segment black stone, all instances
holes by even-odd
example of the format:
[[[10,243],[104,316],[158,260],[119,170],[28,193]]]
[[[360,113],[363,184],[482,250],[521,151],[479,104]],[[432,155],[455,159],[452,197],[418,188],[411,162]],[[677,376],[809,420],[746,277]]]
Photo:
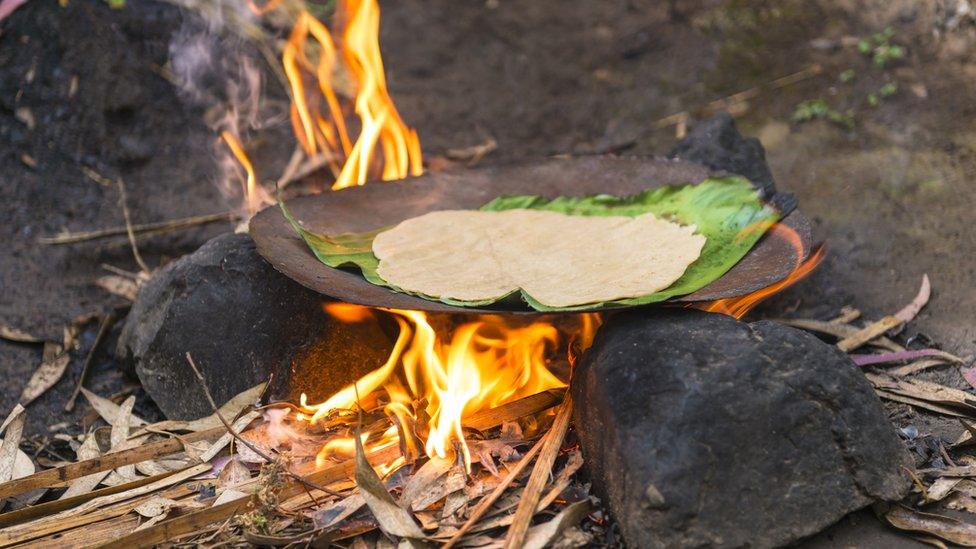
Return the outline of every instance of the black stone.
[[[762,189],[766,196],[771,197],[776,193],[774,181],[765,159],[765,151],[758,139],[744,137],[738,132],[733,118],[728,113],[722,112],[710,118],[693,125],[688,134],[678,143],[669,156],[700,164],[715,170],[720,170],[743,176]]]
[[[643,310],[614,315],[599,331],[592,347],[585,353],[574,378],[575,422],[594,485],[618,522],[628,547],[778,546],[815,533],[849,513],[876,500],[898,500],[905,494],[909,482],[901,467],[912,464],[868,382],[842,352],[807,333],[767,321],[745,323],[725,316],[684,309]]]
[[[278,273],[258,254],[249,235],[229,234],[214,238],[192,254],[182,257],[163,268],[143,287],[125,323],[117,347],[117,356],[134,368],[144,388],[167,417],[175,419],[197,418],[212,412],[184,355],[189,351],[205,377],[218,404],[274,375],[279,393],[291,395],[296,373],[314,375],[319,394],[329,394],[382,363],[392,347],[386,334],[377,328],[354,327],[331,321],[322,309],[324,298]],[[341,340],[343,345],[328,347],[318,342]]]

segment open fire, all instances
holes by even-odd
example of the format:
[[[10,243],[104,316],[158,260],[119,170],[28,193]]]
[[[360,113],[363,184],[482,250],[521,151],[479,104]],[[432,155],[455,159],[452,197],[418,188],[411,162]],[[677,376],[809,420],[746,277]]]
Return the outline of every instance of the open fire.
[[[347,429],[332,431],[315,457],[319,467],[334,458],[347,458],[355,454],[355,441],[347,426],[357,424],[357,414],[381,410],[386,420],[368,425],[359,436],[371,451],[398,445],[404,457],[413,458],[425,454],[431,458],[459,459],[470,472],[472,458],[462,421],[467,417],[543,391],[566,387],[569,373],[566,352],[571,347],[577,351],[588,347],[602,318],[597,314],[579,314],[560,331],[549,319],[520,323],[506,316],[480,315],[451,326],[437,326],[424,312],[402,310],[376,311],[357,305],[334,303],[325,306],[327,313],[342,323],[373,321],[376,314],[390,314],[400,330],[390,356],[374,370],[319,403],[310,403],[304,394],[295,412],[274,421],[288,420],[307,432],[328,425],[345,425]],[[280,59],[290,87],[290,117],[296,140],[307,158],[323,158],[335,177],[333,191],[379,179],[389,181],[423,173],[418,134],[403,122],[388,92],[378,41],[379,8],[375,0],[343,0],[337,5],[335,33],[304,8],[298,11]],[[812,271],[822,258],[822,248],[808,255],[798,235],[785,225],[774,225],[767,238],[784,238],[796,248],[798,261],[790,277],[749,295],[692,305],[705,310],[741,317],[764,299],[788,287]],[[246,209],[252,213],[274,201],[257,180],[254,168],[237,136],[225,131],[222,137],[244,170],[243,193]],[[279,7],[278,1],[251,9],[259,16]],[[353,142],[353,127],[358,125],[358,134]]]

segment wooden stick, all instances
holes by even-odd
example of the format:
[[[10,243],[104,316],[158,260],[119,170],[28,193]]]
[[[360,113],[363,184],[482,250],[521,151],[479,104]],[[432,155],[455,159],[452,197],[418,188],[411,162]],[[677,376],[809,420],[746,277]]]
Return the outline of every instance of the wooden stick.
[[[38,518],[62,511],[95,498],[122,492],[152,483],[179,472],[179,469],[153,476],[140,478],[137,480],[114,486],[110,486],[75,496],[26,507],[12,511],[0,514],[0,528]]]
[[[158,524],[104,544],[103,548],[123,549],[147,548],[174,538],[192,533],[213,522],[224,520],[259,503],[256,497],[243,498],[201,511],[194,512],[164,521]],[[544,411],[559,401],[559,395],[549,391],[527,397],[472,416],[464,420],[464,424],[479,430],[486,430],[518,418]],[[354,474],[355,463],[352,459],[312,472],[305,477],[308,481],[323,485],[327,485],[346,480]],[[373,465],[388,463],[400,455],[399,448],[395,444],[368,454],[366,459]],[[279,491],[279,499],[284,501],[305,492],[305,487],[294,481]],[[308,466],[314,468],[314,462]]]
[[[114,310],[103,317],[96,336],[86,357],[76,385],[64,408],[65,412],[70,412],[74,409],[77,398],[85,382],[93,357],[101,342],[107,333],[108,329],[116,318]]]
[[[540,439],[510,471],[500,483],[489,495],[484,497],[472,510],[469,518],[462,526],[447,542],[441,549],[450,549],[470,530],[502,495],[525,468],[535,457],[543,446],[545,439]]]
[[[568,428],[572,407],[572,397],[567,393],[551,428],[544,440],[541,452],[534,466],[521,498],[505,540],[504,549],[520,549],[524,544],[526,535],[540,499],[542,491],[545,487]]]
[[[205,472],[210,468],[210,464],[200,464],[148,484],[125,491],[107,495],[91,500],[79,506],[20,525],[4,528],[0,533],[0,546],[24,542],[56,532],[62,531],[126,513],[131,509],[139,505],[139,501],[117,506],[112,505],[157,491]]]
[[[901,320],[893,316],[887,316],[880,320],[869,325],[846,337],[837,343],[837,347],[844,352],[849,352],[858,348],[876,338],[882,335],[889,330],[902,324]]]
[[[117,452],[111,453],[95,458],[41,471],[23,478],[12,480],[0,485],[0,499],[8,497],[39,488],[47,488],[92,474],[165,456],[183,451],[183,444],[179,439],[172,438]],[[208,430],[193,433],[183,436],[184,441],[195,442],[217,438],[225,433],[224,427],[216,427]]]
[[[236,212],[222,212],[156,222],[132,225],[131,229],[135,234],[174,231],[219,221],[231,221],[241,218],[240,214]],[[128,229],[123,226],[73,233],[67,233],[49,237],[40,237],[37,242],[46,245],[58,245],[69,244],[115,236],[128,235]]]
[[[125,184],[122,178],[120,177],[116,179],[120,195],[120,204],[122,209],[126,232],[127,237],[135,260],[142,272],[147,273],[151,272],[141,256],[139,251],[135,234],[133,230],[130,215],[127,204],[127,198]]]

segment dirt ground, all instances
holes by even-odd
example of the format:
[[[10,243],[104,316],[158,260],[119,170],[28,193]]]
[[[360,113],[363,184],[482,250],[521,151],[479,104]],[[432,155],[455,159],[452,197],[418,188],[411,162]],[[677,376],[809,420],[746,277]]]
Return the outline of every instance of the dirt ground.
[[[871,318],[896,310],[913,296],[923,272],[930,275],[936,293],[913,327],[950,351],[972,356],[976,350],[975,233],[970,229],[976,204],[967,179],[976,173],[976,108],[973,15],[957,15],[958,1],[832,0],[645,2],[403,0],[383,3],[382,42],[390,89],[404,119],[418,129],[427,157],[494,138],[500,146],[484,162],[499,162],[558,154],[665,154],[676,141],[676,126],[656,122],[682,110],[703,117],[710,102],[759,86],[758,94],[734,106],[742,132],[761,137],[779,187],[794,192],[829,248],[828,259],[807,282],[775,298],[756,315],[828,315],[844,304],[857,305]],[[118,190],[87,178],[82,167],[125,180],[134,223],[224,211],[237,202],[217,191],[213,132],[204,121],[207,113],[181,99],[166,70],[172,36],[194,17],[167,3],[131,0],[118,10],[99,0],[31,0],[0,24],[0,235],[0,322],[48,338],[58,338],[64,325],[79,314],[104,310],[121,301],[92,284],[105,265],[136,270],[125,239],[58,247],[38,245],[36,238],[63,230],[86,230],[122,224]],[[0,409],[10,409],[41,356],[38,347],[0,342]],[[189,231],[140,239],[140,248],[151,267],[179,256],[233,225],[222,223]],[[280,125],[253,136],[249,144],[262,173],[278,174],[287,159],[288,128]],[[890,543],[890,534],[871,518],[854,517],[814,541],[825,545]],[[81,351],[62,382],[31,406],[32,429],[38,435],[59,411],[80,373]],[[889,44],[904,47],[904,56],[879,65],[872,54],[859,53],[857,42],[891,26]],[[104,395],[118,391],[128,382],[103,350],[88,386]],[[793,121],[800,103],[819,99],[835,120]],[[919,416],[917,426],[948,437],[957,427]],[[788,85],[775,80],[818,65],[821,73]],[[961,387],[961,377],[953,370],[932,375]],[[80,348],[87,349],[94,334],[90,326]],[[272,98],[283,95],[269,82]]]

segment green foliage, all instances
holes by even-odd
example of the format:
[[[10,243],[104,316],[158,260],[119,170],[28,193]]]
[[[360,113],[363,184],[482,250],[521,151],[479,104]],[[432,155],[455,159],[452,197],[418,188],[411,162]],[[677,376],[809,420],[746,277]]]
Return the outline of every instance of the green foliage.
[[[847,69],[839,74],[839,80],[843,83],[850,83],[855,79],[856,75],[855,71],[852,69]]]
[[[854,128],[854,115],[853,111],[840,112],[832,108],[822,99],[815,99],[801,102],[795,109],[791,119],[795,122],[800,123],[821,119],[827,120],[849,129]]]
[[[880,68],[884,68],[892,62],[904,58],[905,54],[904,48],[898,45],[892,44],[891,40],[894,36],[895,32],[893,28],[887,27],[883,32],[876,33],[869,37],[860,39],[857,46],[859,52],[866,56],[870,56],[874,64]]]
[[[126,0],[106,0],[106,2],[110,8],[115,9],[124,9],[126,2]]]
[[[693,224],[706,239],[701,255],[676,282],[666,289],[649,295],[583,306],[554,308],[540,303],[524,292],[520,296],[534,309],[542,311],[572,311],[622,305],[643,305],[694,292],[720,277],[745,256],[765,232],[781,216],[778,211],[762,202],[752,184],[740,177],[709,178],[696,185],[669,186],[656,188],[628,197],[601,195],[586,197],[562,197],[551,200],[536,196],[509,196],[496,198],[480,209],[486,211],[499,211],[522,208],[561,212],[569,215],[634,216],[649,213],[685,224]],[[332,236],[316,234],[304,228],[292,215],[279,196],[279,205],[284,215],[320,261],[332,267],[351,267],[359,269],[367,281],[406,293],[410,293],[385,282],[377,273],[378,261],[372,252],[372,240],[383,228],[368,232]],[[502,300],[464,301],[420,295],[425,298],[458,306],[481,306]]]

